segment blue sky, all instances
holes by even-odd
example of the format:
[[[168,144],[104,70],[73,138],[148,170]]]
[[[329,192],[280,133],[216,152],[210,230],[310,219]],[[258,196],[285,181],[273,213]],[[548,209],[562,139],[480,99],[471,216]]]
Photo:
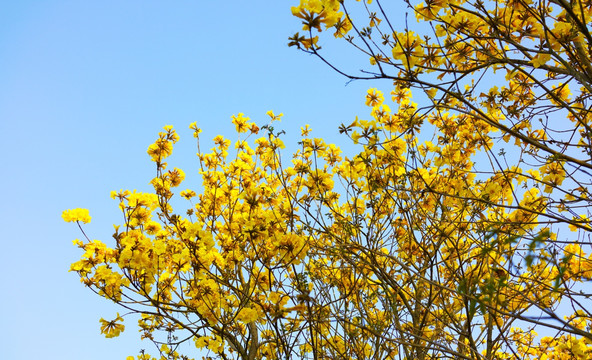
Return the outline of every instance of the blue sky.
[[[338,135],[338,124],[352,122],[356,114],[366,118],[368,111],[364,104],[365,89],[381,84],[361,82],[349,83],[315,58],[287,47],[288,37],[300,29],[299,21],[291,16],[289,7],[297,1],[83,1],[5,1],[0,7],[0,125],[2,162],[0,219],[3,231],[0,255],[0,319],[0,357],[6,359],[123,359],[143,348],[152,350],[151,344],[139,342],[135,323],[128,320],[125,334],[116,339],[105,339],[99,332],[99,317],[112,318],[119,309],[82,286],[75,274],[66,271],[81,253],[70,241],[81,236],[74,224],[62,223],[61,213],[65,208],[88,207],[94,220],[85,228],[90,237],[109,241],[113,224],[121,222],[116,203],[108,197],[111,190],[126,189],[150,190],[148,183],[155,171],[145,151],[163,125],[174,125],[182,137],[171,160],[192,178],[196,149],[188,125],[195,120],[203,129],[204,142],[221,133],[233,139],[234,131],[229,116],[242,112],[263,124],[267,122],[266,111],[284,112],[285,142],[296,144],[302,125],[311,124],[314,135],[345,145],[349,140]],[[357,57],[329,44],[322,44],[337,62],[355,69]]]

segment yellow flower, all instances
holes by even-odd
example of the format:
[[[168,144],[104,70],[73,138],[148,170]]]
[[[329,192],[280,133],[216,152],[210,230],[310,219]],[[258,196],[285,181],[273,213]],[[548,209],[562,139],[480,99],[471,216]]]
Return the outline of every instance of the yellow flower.
[[[76,222],[81,221],[84,223],[90,223],[91,219],[88,209],[85,209],[77,208],[75,209],[71,209],[65,210],[62,214],[62,218],[67,222]]]
[[[543,65],[545,65],[551,58],[551,54],[539,53],[531,60],[531,65],[532,63],[533,67],[538,68]]]
[[[238,133],[242,133],[247,131],[248,129],[249,131],[249,127],[247,123],[250,119],[251,118],[245,117],[243,113],[239,113],[238,115],[233,115],[232,118],[232,122],[235,126]]]
[[[429,98],[433,99],[434,98],[435,98],[437,91],[437,89],[435,88],[430,88],[430,89],[425,91]]]
[[[205,336],[202,336],[198,337],[194,337],[195,346],[199,349],[201,349],[207,346],[209,338]]]
[[[309,125],[307,124],[306,123],[305,127],[301,127],[301,136],[306,137],[310,133],[311,129]]]
[[[375,88],[370,88],[372,89],[369,89],[366,96],[366,100],[365,104],[368,106],[376,107],[382,104],[384,100],[383,93]]]
[[[194,137],[197,138],[198,138],[202,130],[201,129],[197,127],[197,123],[195,122],[194,122],[190,124],[189,128],[193,130],[194,130]]]
[[[161,229],[161,228],[160,224],[154,221],[148,221],[144,226],[144,228],[147,233],[151,235],[156,235]]]
[[[158,138],[154,143],[150,145],[147,151],[153,161],[159,161],[171,155],[173,150],[173,147],[170,141],[162,138]]]
[[[271,121],[280,121],[282,116],[283,116],[283,113],[278,114],[280,115],[275,115],[273,111],[271,110],[269,110],[266,114],[271,117]]]
[[[302,40],[302,44],[305,48],[306,49],[310,49],[311,47],[315,47],[318,41],[318,36],[314,36],[313,38],[307,38]]]
[[[182,170],[178,168],[174,168],[174,169],[169,171],[169,180],[172,187],[175,187],[179,185],[185,178],[185,174]]]
[[[244,323],[250,323],[255,321],[258,319],[258,315],[256,310],[252,308],[243,308],[237,315],[237,320],[238,320]]]
[[[335,38],[341,38],[345,36],[353,27],[349,19],[347,18],[339,18],[334,26],[336,30],[334,34]]]
[[[547,95],[547,96],[553,104],[557,105],[558,106],[562,106],[562,103],[560,101],[568,102],[570,101],[569,97],[571,94],[571,92],[567,83],[562,83],[557,86],[553,85],[552,88],[552,92],[553,96],[551,95]]]
[[[413,68],[423,55],[423,51],[422,46],[423,42],[420,37],[412,31],[407,32],[398,34],[396,44],[392,50],[392,55],[394,59],[401,60],[404,66],[408,69]]]
[[[254,123],[250,123],[250,127],[249,129],[252,135],[253,134],[257,134],[259,131],[260,130],[258,126]]]
[[[123,330],[124,332],[125,326],[116,322],[124,320],[120,317],[118,312],[116,319],[111,321],[107,321],[102,318],[100,319],[101,327],[101,333],[104,334],[108,338],[118,337]]]
[[[187,190],[181,191],[180,196],[186,198],[188,200],[192,199],[191,198],[196,196],[196,195],[195,191],[188,189]]]

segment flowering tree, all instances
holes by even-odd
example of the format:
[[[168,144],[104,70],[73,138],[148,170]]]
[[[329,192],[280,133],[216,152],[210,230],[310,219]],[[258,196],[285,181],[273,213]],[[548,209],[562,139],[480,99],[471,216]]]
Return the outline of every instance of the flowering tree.
[[[458,299],[462,310],[455,310],[452,323],[450,316],[439,316],[442,324],[453,324],[457,331],[438,331],[448,343],[458,343],[457,351],[473,358],[568,356],[590,357],[590,294],[585,285],[590,281],[590,189],[592,162],[590,111],[591,80],[590,23],[592,3],[584,1],[438,1],[386,3],[379,1],[303,1],[291,11],[302,20],[304,35],[294,34],[289,44],[313,54],[350,79],[389,79],[393,81],[392,99],[398,108],[391,112],[380,91],[370,90],[366,101],[372,108],[372,120],[341,127],[356,142],[363,142],[375,169],[381,169],[379,187],[395,200],[405,226],[404,234],[425,258],[412,260],[416,266],[421,263],[428,273],[417,272],[433,291]],[[324,55],[319,45],[322,30],[333,28],[333,35],[367,56],[370,65],[359,73],[348,73]],[[398,163],[405,169],[385,180],[386,167],[397,163],[396,156],[385,163],[381,151],[399,155],[388,148],[404,139],[406,147]],[[426,319],[438,314],[435,297],[421,300]],[[415,321],[413,330],[439,328],[434,322]],[[399,236],[393,251],[409,254]],[[535,327],[549,336],[535,342]],[[423,101],[421,106],[412,101],[412,90]],[[409,13],[417,19],[415,26],[406,19]],[[398,18],[387,6],[397,7]],[[434,344],[430,357],[440,351]],[[575,231],[559,237],[559,231]],[[429,133],[420,139],[420,131]]]
[[[589,30],[592,3],[555,1],[472,2],[456,1],[402,2],[420,23],[399,28],[382,1],[303,1],[291,11],[303,21],[305,35],[295,34],[289,44],[316,55],[351,79],[392,79],[392,101],[385,101],[384,93],[374,88],[367,93],[368,120],[356,120],[339,128],[356,146],[355,156],[345,157],[339,147],[309,136],[310,128],[303,126],[300,147],[289,160],[279,154],[284,145],[274,126],[281,116],[269,111],[271,122],[260,128],[242,114],[233,117],[239,139],[234,143],[219,135],[211,152],[200,151],[198,126],[194,124],[203,189],[177,191],[186,176],[181,169],[170,169],[166,161],[179,137],[167,126],[147,152],[156,166],[153,193],[113,192],[125,219],[115,230],[113,246],[96,240],[75,241],[85,252],[72,267],[85,285],[128,310],[111,322],[101,319],[101,331],[110,338],[123,331],[123,316],[137,312],[142,337],[157,343],[161,358],[188,358],[177,351],[180,343],[191,341],[210,356],[225,359],[588,359],[592,354],[592,320],[589,285],[592,274],[589,219],[592,143],[589,104],[591,80]],[[346,41],[369,57],[369,68],[358,74],[348,74],[324,56],[318,43],[329,28],[338,41]],[[77,209],[64,212],[65,221],[90,222],[89,212]],[[188,210],[177,212],[178,196],[188,200]],[[148,354],[139,354],[137,359],[152,359]]]

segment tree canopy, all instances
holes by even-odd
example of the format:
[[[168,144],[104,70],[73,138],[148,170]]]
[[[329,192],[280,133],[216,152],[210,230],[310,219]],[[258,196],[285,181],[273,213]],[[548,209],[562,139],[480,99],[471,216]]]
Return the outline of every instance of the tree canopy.
[[[160,359],[192,358],[196,354],[179,354],[178,345],[189,340],[214,359],[585,359],[592,357],[590,182],[592,178],[591,47],[592,1],[527,1],[371,1],[303,0],[291,11],[304,25],[288,44],[313,55],[353,81],[374,81],[365,98],[369,116],[340,126],[344,139],[355,145],[355,154],[347,157],[337,145],[312,137],[309,125],[303,126],[298,150],[289,156],[283,153],[282,133],[274,129],[281,116],[268,111],[269,124],[256,124],[242,113],[231,117],[237,133],[234,142],[221,135],[213,139],[215,146],[210,152],[201,150],[198,124],[190,124],[197,142],[202,190],[179,190],[186,173],[166,163],[179,136],[171,126],[165,127],[147,151],[156,168],[152,193],[129,191],[112,192],[125,218],[109,243],[95,240],[74,241],[84,253],[71,267],[88,288],[124,307],[125,314],[111,321],[101,319],[101,331],[109,338],[120,334],[125,316],[138,313],[141,336],[157,344]],[[323,42],[344,42],[369,59],[360,72],[350,73],[324,54]],[[81,224],[91,220],[87,210],[65,210],[63,219]],[[379,78],[393,81],[389,90],[377,90]],[[152,359],[148,353],[129,358]]]

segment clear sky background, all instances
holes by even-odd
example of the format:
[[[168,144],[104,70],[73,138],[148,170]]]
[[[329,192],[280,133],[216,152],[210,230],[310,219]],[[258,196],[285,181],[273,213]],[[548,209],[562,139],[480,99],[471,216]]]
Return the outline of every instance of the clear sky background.
[[[203,1],[193,0],[161,1],[120,0],[114,1],[18,1],[3,1],[0,7],[0,118],[1,188],[0,217],[2,228],[0,258],[0,359],[124,359],[144,348],[154,354],[152,343],[140,342],[135,321],[126,321],[126,331],[120,338],[106,339],[100,334],[98,318],[112,319],[121,309],[82,286],[76,274],[67,271],[81,253],[70,241],[81,236],[75,225],[62,222],[61,211],[70,208],[89,208],[94,221],[85,228],[90,237],[109,242],[113,225],[122,221],[116,202],[108,197],[111,190],[127,189],[150,190],[148,183],[156,171],[145,151],[163,125],[174,125],[182,136],[169,163],[185,170],[189,179],[197,179],[195,143],[188,125],[195,120],[202,127],[205,144],[218,133],[234,139],[234,129],[229,117],[242,111],[261,124],[269,122],[265,111],[284,112],[285,143],[296,145],[302,125],[311,124],[314,135],[345,145],[349,140],[337,134],[339,124],[353,121],[355,114],[367,119],[364,95],[367,88],[382,84],[361,82],[350,83],[313,57],[287,47],[288,37],[300,29],[299,21],[291,16],[290,7],[298,1]],[[330,44],[321,44],[337,63],[355,69],[361,59]]]

